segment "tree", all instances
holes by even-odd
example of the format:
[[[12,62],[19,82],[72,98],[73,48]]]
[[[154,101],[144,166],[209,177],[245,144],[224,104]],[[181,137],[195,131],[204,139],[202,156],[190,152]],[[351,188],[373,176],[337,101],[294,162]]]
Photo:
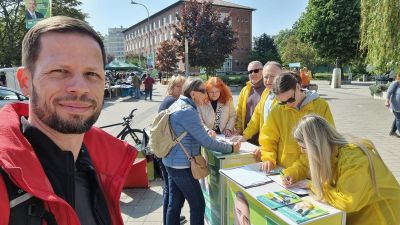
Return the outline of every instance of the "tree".
[[[357,57],[360,29],[360,0],[309,0],[306,11],[301,17],[296,25],[297,29],[296,33],[302,42],[309,43],[316,51],[320,57],[325,58],[333,63],[338,56],[344,64]]]
[[[177,68],[177,64],[179,61],[178,55],[179,47],[178,43],[175,39],[170,41],[164,41],[160,43],[160,47],[157,49],[156,56],[156,68],[159,70],[167,73],[167,78],[170,73],[174,72]]]
[[[174,36],[180,44],[180,51],[182,55],[185,40],[185,36],[189,41],[189,64],[192,66],[197,66],[206,67],[207,75],[212,73],[223,64],[225,60],[232,52],[235,49],[237,40],[230,25],[230,17],[221,18],[221,14],[212,6],[212,1],[206,1],[199,3],[195,0],[190,0],[185,2],[180,16],[177,14],[178,23],[177,25],[173,25],[176,31]]]
[[[273,39],[268,35],[264,33],[259,36],[260,37],[255,37],[254,40],[254,48],[250,54],[249,58],[249,62],[250,61],[258,60],[264,64],[268,61],[276,61],[280,62],[281,60],[276,46]]]
[[[107,64],[111,62],[115,59],[115,55],[111,54],[106,54],[106,64]]]
[[[21,59],[21,45],[24,36],[27,31],[25,27],[25,7],[23,4],[24,0],[0,0],[0,66],[7,67],[17,66],[20,65]],[[58,15],[64,15],[84,20],[87,16],[86,14],[82,13],[80,9],[76,9],[82,2],[75,0],[52,0],[52,6],[53,16]]]
[[[146,68],[146,57],[142,54],[139,56],[138,54],[134,54],[130,53],[131,54],[126,55],[126,62],[130,63],[131,64],[138,65],[139,67]]]
[[[400,4],[398,0],[388,0],[384,1],[372,0],[361,0],[361,47],[366,53],[366,61],[374,67],[377,72],[385,72],[392,69],[400,69],[400,33],[398,32],[400,25]]]

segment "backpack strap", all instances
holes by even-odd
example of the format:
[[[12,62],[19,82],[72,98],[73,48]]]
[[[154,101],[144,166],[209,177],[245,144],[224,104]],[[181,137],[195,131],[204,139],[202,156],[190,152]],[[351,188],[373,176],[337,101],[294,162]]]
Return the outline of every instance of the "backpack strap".
[[[6,187],[10,207],[9,224],[12,225],[42,225],[43,220],[47,222],[48,225],[57,225],[57,223],[52,213],[51,213],[45,209],[43,201],[35,197],[21,189],[17,186],[3,170],[4,169],[0,168],[0,173]]]

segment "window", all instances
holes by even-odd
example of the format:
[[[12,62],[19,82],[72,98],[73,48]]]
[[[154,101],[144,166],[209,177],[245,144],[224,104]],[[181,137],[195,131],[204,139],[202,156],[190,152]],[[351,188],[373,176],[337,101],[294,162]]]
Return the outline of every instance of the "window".
[[[161,27],[161,20],[159,18],[158,23],[158,27]]]
[[[166,17],[164,17],[163,20],[163,25],[166,26],[167,25],[166,22]]]
[[[153,28],[156,29],[156,22],[153,22]]]
[[[171,25],[172,21],[172,15],[170,13],[169,18],[169,22]]]

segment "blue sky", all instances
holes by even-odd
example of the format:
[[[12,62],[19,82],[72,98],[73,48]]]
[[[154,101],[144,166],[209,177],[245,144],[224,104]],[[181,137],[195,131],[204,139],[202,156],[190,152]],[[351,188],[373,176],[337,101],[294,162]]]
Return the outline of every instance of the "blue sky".
[[[275,35],[281,30],[287,28],[291,28],[293,24],[300,16],[304,11],[307,4],[307,0],[227,0],[227,1],[257,9],[253,13],[253,36],[258,36],[263,33],[267,33],[269,35]],[[144,7],[140,5],[134,5],[130,4],[130,0],[82,0],[83,3],[81,7],[82,11],[88,14],[89,18],[87,20],[96,30],[101,32],[103,35],[108,33],[107,29],[115,27],[123,27],[127,28],[144,19],[147,18],[147,13]],[[149,11],[150,15],[152,15],[166,7],[178,1],[179,0],[137,0],[135,1],[146,5]]]

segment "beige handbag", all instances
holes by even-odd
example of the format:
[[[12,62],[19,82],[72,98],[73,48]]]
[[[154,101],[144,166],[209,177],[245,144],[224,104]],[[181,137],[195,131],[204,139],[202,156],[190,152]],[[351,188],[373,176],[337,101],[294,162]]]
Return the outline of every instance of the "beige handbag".
[[[178,143],[181,147],[182,149],[185,153],[191,163],[191,171],[194,178],[198,180],[207,176],[208,176],[209,173],[207,161],[205,159],[202,155],[192,156],[191,156],[181,142],[179,141]]]

